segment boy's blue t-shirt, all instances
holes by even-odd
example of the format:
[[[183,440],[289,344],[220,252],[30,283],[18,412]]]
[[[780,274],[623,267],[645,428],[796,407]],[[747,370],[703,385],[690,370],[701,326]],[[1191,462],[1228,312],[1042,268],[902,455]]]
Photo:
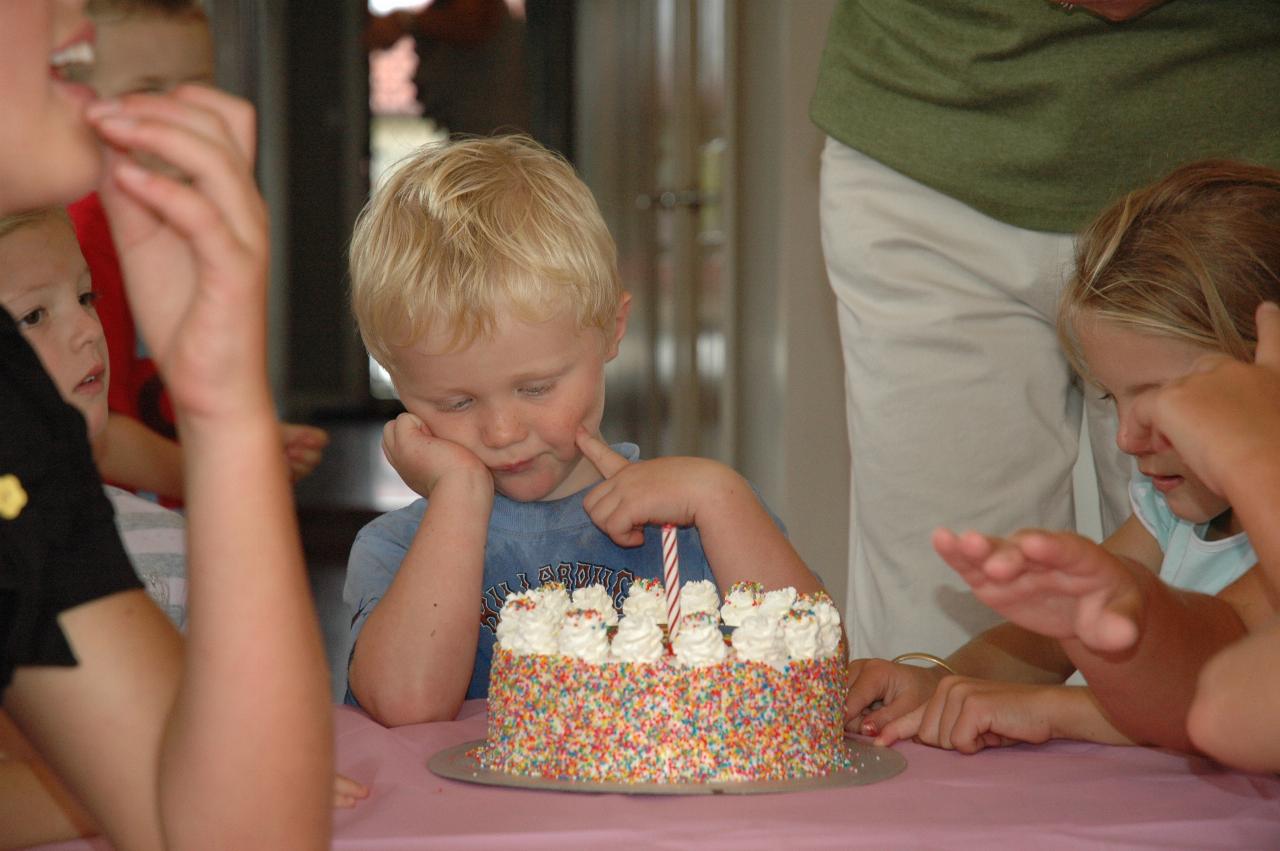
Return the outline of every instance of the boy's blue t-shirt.
[[[486,698],[500,608],[508,596],[555,580],[570,589],[593,584],[604,584],[620,606],[634,578],[662,579],[661,529],[646,527],[644,545],[633,548],[619,547],[596,526],[583,509],[583,499],[590,487],[568,497],[546,502],[516,502],[496,493],[489,525],[478,611],[481,624],[472,677],[466,698]],[[349,559],[344,598],[352,613],[352,647],[369,614],[384,595],[399,568],[425,513],[427,500],[420,499],[406,507],[383,515],[365,526],[356,537]],[[714,579],[695,527],[679,529],[677,534],[682,582]],[[612,447],[631,462],[639,458],[638,446],[623,442]],[[348,687],[346,703],[357,704]]]

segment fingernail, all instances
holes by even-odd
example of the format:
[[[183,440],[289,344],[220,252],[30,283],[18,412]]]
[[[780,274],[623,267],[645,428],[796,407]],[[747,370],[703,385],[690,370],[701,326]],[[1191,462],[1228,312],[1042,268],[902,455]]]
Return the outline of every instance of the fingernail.
[[[119,112],[122,108],[122,104],[120,100],[115,98],[108,98],[95,101],[86,108],[86,114],[89,118],[96,119],[101,118]]]
[[[127,158],[121,160],[115,165],[114,174],[117,179],[127,183],[138,184],[146,181],[149,177],[149,172],[132,160]]]
[[[126,131],[133,128],[137,125],[137,121],[133,117],[122,115],[115,115],[109,114],[99,119],[99,123],[102,128],[107,130]]]

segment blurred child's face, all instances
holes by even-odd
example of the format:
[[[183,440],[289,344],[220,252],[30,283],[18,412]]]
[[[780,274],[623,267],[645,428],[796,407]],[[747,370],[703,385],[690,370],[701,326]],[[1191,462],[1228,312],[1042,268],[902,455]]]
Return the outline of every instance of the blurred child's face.
[[[1106,320],[1092,318],[1086,314],[1078,323],[1076,331],[1086,365],[1099,389],[1113,401],[1118,415],[1117,445],[1124,452],[1135,457],[1138,469],[1150,478],[1176,516],[1194,523],[1206,523],[1229,509],[1229,504],[1211,491],[1188,469],[1178,454],[1162,440],[1158,449],[1150,429],[1134,420],[1132,409],[1136,400],[1191,372],[1198,359],[1214,350],[1170,337],[1142,333]]]
[[[90,438],[98,436],[105,427],[107,415],[108,358],[103,331],[96,311],[89,273],[70,223],[51,216],[11,232],[0,240],[0,303],[13,317],[64,399],[84,414]]]
[[[160,93],[184,83],[200,83],[212,86],[214,73],[213,46],[208,22],[203,16],[136,13],[128,16],[107,16],[97,21],[97,59],[89,81],[100,97],[109,98],[137,92]]]
[[[95,137],[82,115],[93,94],[91,89],[66,79],[66,67],[91,57],[94,33],[83,13],[83,0],[3,0],[0,4],[0,100],[5,115],[0,124],[0,213],[10,213],[74,200],[91,189],[100,174],[100,156]]]
[[[564,309],[549,321],[530,323],[502,314],[492,334],[455,351],[446,351],[447,334],[430,334],[418,344],[399,351],[392,379],[407,410],[422,419],[434,435],[464,446],[489,468],[497,491],[514,500],[526,502],[564,498],[599,480],[599,473],[579,451],[575,439],[579,425],[597,434],[604,407],[604,364],[615,356],[626,324],[625,304],[612,334],[578,327],[570,311]]]

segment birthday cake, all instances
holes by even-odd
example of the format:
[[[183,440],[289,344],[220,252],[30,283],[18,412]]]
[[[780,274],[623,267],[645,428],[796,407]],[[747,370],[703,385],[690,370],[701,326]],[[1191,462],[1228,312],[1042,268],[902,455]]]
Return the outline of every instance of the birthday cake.
[[[793,588],[764,592],[758,583],[735,584],[722,604],[713,582],[690,582],[682,587],[680,615],[669,629],[663,587],[658,581],[634,581],[619,614],[603,585],[568,590],[554,583],[509,597],[502,610],[490,680],[487,740],[472,753],[483,768],[521,776],[604,783],[690,783],[779,780],[820,775],[849,766],[843,742],[843,711],[846,685],[839,615],[826,594],[798,596]]]

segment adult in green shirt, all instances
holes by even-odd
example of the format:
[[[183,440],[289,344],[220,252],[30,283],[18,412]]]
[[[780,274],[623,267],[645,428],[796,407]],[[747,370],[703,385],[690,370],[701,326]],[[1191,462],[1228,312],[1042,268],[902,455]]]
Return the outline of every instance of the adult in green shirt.
[[[1104,535],[1129,513],[1125,487],[1131,468],[1114,446],[1114,417],[1106,401],[1087,397],[1059,352],[1052,325],[1057,295],[1072,263],[1072,234],[1116,196],[1159,178],[1179,164],[1213,156],[1280,166],[1280,3],[1271,0],[1093,0],[1068,6],[1040,0],[840,0],[831,23],[810,115],[828,137],[822,160],[821,219],[828,275],[838,302],[852,463],[849,617],[853,656],[892,656],[913,651],[948,652],[996,621],[931,550],[930,531],[935,525],[1009,532],[1025,526],[1073,527],[1072,477],[1085,410],[1097,474]]]

